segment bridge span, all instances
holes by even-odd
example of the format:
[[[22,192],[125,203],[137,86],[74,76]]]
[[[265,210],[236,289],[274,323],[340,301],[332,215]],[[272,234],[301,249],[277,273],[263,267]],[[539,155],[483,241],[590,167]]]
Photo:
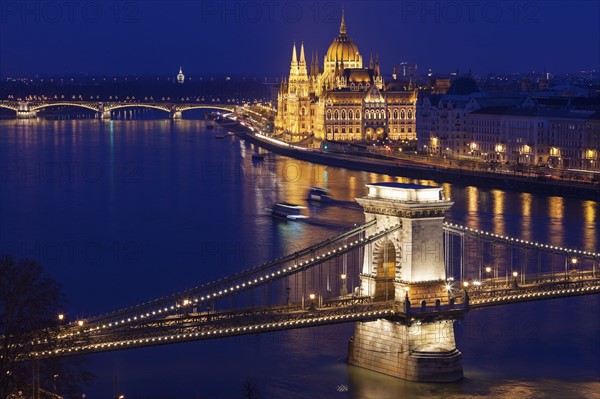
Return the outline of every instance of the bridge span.
[[[196,109],[208,109],[226,112],[233,112],[238,108],[234,105],[217,103],[196,103],[174,102],[154,102],[118,101],[112,102],[74,101],[55,100],[57,101],[16,101],[0,100],[0,108],[8,109],[14,111],[17,119],[32,119],[37,117],[39,111],[52,107],[72,107],[90,110],[95,112],[98,119],[111,119],[112,112],[117,110],[131,108],[138,108],[155,109],[166,112],[171,119],[181,119],[183,112]]]
[[[444,198],[441,188],[393,183],[369,184],[369,195],[356,199],[364,207],[365,223],[303,249],[230,276],[164,297],[105,314],[75,321],[48,330],[32,332],[27,358],[34,359],[118,350],[352,322],[356,327],[349,344],[348,363],[412,381],[453,381],[462,378],[462,359],[454,341],[453,322],[464,317],[467,312],[502,305],[600,293],[600,277],[597,272],[600,253],[550,246],[443,222],[445,212],[453,203]],[[382,347],[398,350],[381,351]]]

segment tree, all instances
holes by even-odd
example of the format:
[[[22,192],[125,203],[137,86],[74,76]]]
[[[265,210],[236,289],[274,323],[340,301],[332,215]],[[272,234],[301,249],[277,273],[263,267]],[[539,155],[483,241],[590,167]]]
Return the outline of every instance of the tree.
[[[252,378],[248,378],[243,382],[242,387],[242,392],[243,396],[241,396],[245,399],[258,399],[259,397],[259,392],[258,387],[256,381]]]
[[[2,256],[0,260],[0,398],[4,399],[20,390],[31,392],[33,369],[39,377],[39,386],[48,391],[60,390],[62,394],[73,395],[80,394],[80,385],[91,382],[91,374],[83,368],[84,358],[57,358],[34,361],[27,358],[30,342],[49,337],[57,326],[59,314],[65,303],[64,296],[58,283],[47,275],[40,264],[34,260],[26,259],[18,262],[11,256]]]

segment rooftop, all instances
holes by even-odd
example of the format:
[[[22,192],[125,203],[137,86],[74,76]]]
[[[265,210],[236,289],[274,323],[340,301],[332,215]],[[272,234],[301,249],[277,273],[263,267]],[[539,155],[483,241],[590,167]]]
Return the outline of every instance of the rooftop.
[[[388,187],[388,188],[411,189],[440,189],[440,187],[438,186],[431,186],[416,184],[407,183],[389,182],[381,182],[383,183],[379,183],[367,184],[367,186]]]
[[[414,204],[428,203],[430,204],[442,202],[446,202],[441,187],[437,186],[430,186],[415,184],[411,184],[392,182],[367,184],[369,191],[368,198],[375,200],[391,200],[391,201]]]

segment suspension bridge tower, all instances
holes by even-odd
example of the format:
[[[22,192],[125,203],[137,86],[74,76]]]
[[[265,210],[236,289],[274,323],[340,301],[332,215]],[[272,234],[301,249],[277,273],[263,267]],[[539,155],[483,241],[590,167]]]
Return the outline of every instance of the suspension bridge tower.
[[[446,270],[444,262],[443,223],[444,213],[454,203],[444,198],[442,188],[411,184],[389,183],[368,184],[368,196],[356,199],[363,207],[367,222],[376,218],[377,222],[365,234],[370,235],[390,227],[401,226],[381,239],[365,247],[360,290],[362,295],[368,295],[375,301],[393,301],[406,311],[406,317],[357,323],[354,334],[349,344],[348,363],[406,380],[426,382],[448,382],[458,380],[463,377],[461,354],[456,348],[452,320],[441,317],[413,320],[410,316],[411,305],[416,312],[449,305],[449,294],[446,288]]]

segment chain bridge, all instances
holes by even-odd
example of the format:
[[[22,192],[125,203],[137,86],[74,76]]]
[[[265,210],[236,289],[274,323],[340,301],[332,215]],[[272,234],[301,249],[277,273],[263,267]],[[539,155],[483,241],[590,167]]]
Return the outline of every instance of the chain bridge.
[[[452,206],[439,187],[392,183],[368,184],[369,195],[356,199],[364,209],[365,223],[285,256],[196,287],[112,312],[68,323],[49,330],[32,333],[27,357],[33,359],[136,348],[351,322],[356,324],[354,334],[349,343],[348,363],[412,381],[454,381],[462,378],[461,352],[455,346],[453,322],[464,317],[465,313],[494,306],[600,293],[600,278],[597,271],[600,253],[553,246],[475,229],[444,221],[444,212]]]

